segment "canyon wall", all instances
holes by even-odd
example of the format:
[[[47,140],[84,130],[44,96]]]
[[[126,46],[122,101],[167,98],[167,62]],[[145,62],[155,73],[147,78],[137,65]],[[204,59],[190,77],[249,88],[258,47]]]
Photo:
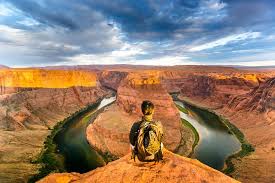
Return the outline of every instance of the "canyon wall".
[[[98,76],[100,84],[103,86],[110,88],[114,90],[117,90],[121,81],[127,76],[128,72],[120,71],[112,71],[104,70],[100,72],[99,72]]]
[[[271,124],[275,123],[275,78],[271,78],[266,80],[266,81],[261,83],[251,91],[245,94],[235,97],[229,102],[227,107],[232,109],[239,110],[244,110],[250,112],[260,113],[264,115],[264,116],[270,124]]]
[[[71,87],[69,88],[60,88],[62,89],[50,88],[52,89],[43,88],[27,91],[20,92],[15,94],[5,95],[0,95],[0,128],[4,130],[14,130],[31,129],[42,128],[44,129],[53,127],[57,121],[63,117],[68,116],[78,110],[88,105],[94,103],[98,99],[103,96],[105,92],[102,89],[94,87]]]
[[[182,125],[179,113],[171,97],[160,82],[158,72],[141,72],[130,72],[127,76],[120,84],[117,91],[117,103],[105,109],[107,110],[99,115],[97,119],[87,127],[87,138],[91,145],[96,147],[105,152],[110,152],[115,155],[121,157],[129,152],[129,132],[133,123],[141,119],[142,114],[140,109],[142,101],[149,100],[154,103],[155,107],[154,119],[161,121],[164,127],[164,143],[165,147],[172,151],[176,152],[183,155],[188,155],[192,149],[194,138],[191,130]]]
[[[216,107],[221,107],[225,105],[233,98],[240,95],[247,93],[257,86],[260,84],[258,83],[264,81],[268,78],[268,74],[261,73],[255,74],[248,73],[239,71],[240,72],[231,72],[227,73],[217,72],[201,73],[193,72],[193,73],[181,71],[174,72],[170,71],[166,71],[161,73],[162,82],[165,87],[170,93],[175,92],[180,93],[182,96],[187,97],[195,98],[198,100],[205,101],[205,103],[210,103]]]
[[[243,132],[249,143],[251,143],[255,148],[255,152],[250,155],[243,158],[233,159],[235,170],[232,174],[233,177],[243,182],[274,182],[275,180],[274,172],[275,166],[275,130],[274,87],[274,72],[265,72],[253,74],[249,73],[244,73],[240,71],[239,73],[231,73],[231,75],[219,73],[208,73],[204,75],[198,74],[194,74],[191,76],[186,76],[181,79],[177,77],[175,85],[173,85],[173,79],[170,79],[170,83],[166,86],[174,86],[177,85],[180,98],[214,111],[218,114],[222,115],[239,128]]]
[[[1,70],[0,75],[1,84],[0,107],[0,182],[26,182],[31,175],[36,173],[41,165],[30,163],[35,160],[43,148],[43,144],[47,136],[55,124],[90,104],[92,104],[105,95],[109,93],[103,90],[97,82],[95,73],[79,71],[51,71],[35,69],[33,71],[29,69],[13,70]]]
[[[0,182],[22,182],[27,180],[30,175],[36,173],[39,165],[29,163],[40,153],[45,137],[51,132],[52,127],[59,121],[100,98],[108,93],[102,88],[101,84],[118,91],[116,103],[106,108],[87,129],[87,138],[90,144],[105,152],[110,152],[121,157],[129,152],[128,133],[133,122],[139,120],[141,116],[140,105],[142,101],[148,99],[152,101],[156,107],[155,118],[163,123],[165,130],[165,145],[168,149],[184,155],[189,154],[194,138],[191,131],[181,126],[179,115],[168,92],[178,92],[180,98],[211,109],[227,118],[241,130],[250,143],[256,147],[256,152],[246,157],[233,160],[236,170],[232,173],[233,177],[244,182],[274,182],[275,157],[274,88],[274,82],[275,72],[245,71],[231,68],[202,66],[152,67],[137,67],[125,66],[122,70],[118,67],[102,66],[94,72],[86,70],[79,70],[70,69],[62,70],[56,68],[48,69],[9,69],[5,68],[0,70],[0,178]],[[176,158],[175,162],[168,161],[164,166],[173,165],[172,168],[179,167],[185,163]],[[111,170],[112,166],[106,168],[106,174],[99,173],[105,168],[97,170],[95,178],[109,175],[107,171]],[[76,179],[83,180],[89,180],[90,175],[95,174],[91,172],[85,178],[78,174]],[[126,166],[134,166],[123,158],[121,162]],[[141,176],[144,172],[139,169],[134,169]],[[116,167],[123,166],[118,162],[113,169],[117,171]],[[178,169],[184,173],[187,169]],[[193,171],[189,172],[186,176],[192,175]],[[122,170],[120,176],[127,171]],[[207,176],[207,171],[202,174]],[[204,166],[200,164],[196,164],[200,167]],[[173,159],[173,155],[168,157]],[[168,168],[164,170],[172,171]]]
[[[75,86],[92,87],[96,86],[96,74],[91,72],[86,71],[68,70],[55,70],[33,69],[0,69],[0,94],[10,93],[12,90],[8,88],[15,88],[14,92],[20,90],[20,88],[66,88]]]
[[[164,127],[164,135],[165,133],[164,142],[166,147],[171,151],[175,151],[181,140],[181,131],[182,127],[179,113],[171,97],[166,90],[162,85],[158,75],[158,73],[147,73],[143,74],[139,73],[130,73],[127,77],[121,84],[118,90],[117,103],[119,107],[125,111],[130,114],[138,114],[140,117],[142,114],[141,109],[141,105],[144,100],[150,100],[155,106],[154,120],[161,120]]]

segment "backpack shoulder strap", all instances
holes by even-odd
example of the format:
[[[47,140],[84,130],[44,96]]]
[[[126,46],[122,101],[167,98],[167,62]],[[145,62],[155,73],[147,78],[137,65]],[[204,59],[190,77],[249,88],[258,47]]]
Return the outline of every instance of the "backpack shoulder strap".
[[[138,121],[134,123],[131,128],[129,136],[130,143],[134,146],[135,146],[139,132],[140,126],[142,122],[143,121]]]
[[[163,126],[161,122],[159,121],[154,121],[153,124],[156,125],[161,136],[162,134],[163,136]]]

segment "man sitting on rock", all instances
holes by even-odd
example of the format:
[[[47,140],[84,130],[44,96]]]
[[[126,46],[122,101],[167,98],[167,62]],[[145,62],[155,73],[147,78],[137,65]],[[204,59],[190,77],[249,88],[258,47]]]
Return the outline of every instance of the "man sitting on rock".
[[[139,161],[157,161],[162,160],[163,154],[162,156],[163,146],[162,140],[163,138],[163,128],[161,122],[153,120],[154,106],[152,102],[148,101],[143,101],[141,108],[143,115],[142,120],[134,123],[132,127],[129,135],[130,143],[132,154],[132,158],[135,160],[136,155],[138,157]]]

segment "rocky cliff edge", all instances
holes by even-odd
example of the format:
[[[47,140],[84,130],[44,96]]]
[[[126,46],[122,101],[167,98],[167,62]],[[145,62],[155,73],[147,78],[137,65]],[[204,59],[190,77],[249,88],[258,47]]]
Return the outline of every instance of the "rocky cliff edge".
[[[224,174],[205,165],[196,160],[191,159],[180,156],[173,153],[165,149],[164,154],[164,160],[158,163],[152,162],[139,162],[137,159],[135,163],[131,158],[129,154],[116,161],[112,162],[105,166],[94,170],[84,174],[72,173],[55,173],[48,176],[40,180],[38,183],[66,183],[70,182],[79,183],[93,182],[94,183],[127,183],[131,182],[140,183],[172,183],[177,182],[200,183],[208,183],[212,182],[219,183],[219,182],[226,183],[235,183],[239,182],[225,175]]]

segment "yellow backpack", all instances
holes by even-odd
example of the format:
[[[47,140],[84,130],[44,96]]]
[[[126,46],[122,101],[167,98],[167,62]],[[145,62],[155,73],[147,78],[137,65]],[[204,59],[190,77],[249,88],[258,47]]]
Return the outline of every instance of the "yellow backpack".
[[[142,161],[146,161],[146,157],[154,155],[154,160],[157,161],[161,160],[162,158],[161,144],[162,136],[161,132],[159,128],[156,124],[155,122],[143,121],[142,121],[140,125],[137,139],[136,143],[136,147],[135,147],[137,151],[136,153],[139,160]]]

